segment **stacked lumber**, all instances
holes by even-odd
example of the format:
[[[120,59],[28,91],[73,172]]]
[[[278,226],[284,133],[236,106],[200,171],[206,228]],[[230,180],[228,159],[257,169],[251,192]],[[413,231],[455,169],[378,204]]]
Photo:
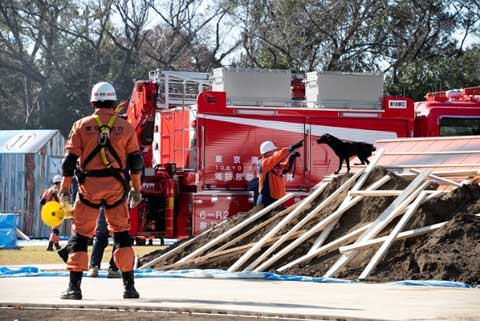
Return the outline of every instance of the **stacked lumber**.
[[[380,149],[367,167],[349,175],[327,177],[314,188],[306,198],[287,208],[282,208],[282,204],[294,196],[288,193],[284,198],[265,208],[237,215],[194,238],[180,242],[162,253],[157,253],[141,259],[142,268],[152,267],[159,270],[195,268],[219,268],[231,271],[275,271],[281,273],[331,277],[343,277],[363,280],[368,279],[377,270],[385,270],[383,266],[400,251],[407,252],[408,243],[444,229],[457,213],[480,214],[480,189],[478,184],[465,184],[478,178],[478,172],[468,171],[434,171],[427,169],[413,170],[400,176],[376,165],[384,152]],[[466,194],[468,202],[462,203]],[[440,210],[434,207],[440,203]]]

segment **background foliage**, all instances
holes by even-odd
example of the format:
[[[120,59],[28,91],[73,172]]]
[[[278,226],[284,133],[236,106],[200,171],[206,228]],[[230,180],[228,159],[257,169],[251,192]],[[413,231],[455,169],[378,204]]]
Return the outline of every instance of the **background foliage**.
[[[3,118],[0,129],[43,128],[59,128],[66,135],[74,120],[92,112],[88,100],[91,86],[98,81],[107,80],[115,85],[119,98],[128,99],[134,79],[146,79],[149,71],[157,68],[173,70],[206,71],[224,65],[260,68],[283,68],[301,72],[316,70],[335,71],[365,71],[386,72],[386,93],[406,95],[420,101],[427,91],[466,87],[480,84],[480,48],[476,41],[479,34],[480,0],[449,1],[441,0],[342,0],[338,1],[286,0],[17,0],[1,0],[0,5],[0,107]]]

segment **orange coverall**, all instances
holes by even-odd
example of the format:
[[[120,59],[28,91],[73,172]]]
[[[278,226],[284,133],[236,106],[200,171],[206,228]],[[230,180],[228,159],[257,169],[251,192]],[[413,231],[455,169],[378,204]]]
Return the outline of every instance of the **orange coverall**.
[[[106,108],[97,108],[93,115],[85,117],[74,123],[65,148],[66,152],[78,156],[80,168],[85,172],[106,169],[99,152],[84,168],[83,163],[88,156],[97,146],[99,142],[99,131],[94,115],[99,115],[103,124],[107,124],[109,120],[114,114],[113,110]],[[124,185],[112,176],[102,177],[91,177],[87,176],[83,184],[79,184],[78,192],[83,198],[92,203],[98,204],[103,203],[112,204],[124,197],[125,189]],[[113,168],[122,169],[126,167],[127,155],[138,151],[139,147],[133,126],[122,118],[117,118],[110,131],[110,143],[120,158],[122,163],[118,164],[114,157],[107,152]],[[75,221],[75,226],[74,230],[77,234],[91,238],[95,233],[96,226],[99,213],[99,209],[86,205],[78,197],[75,203],[73,216]],[[127,202],[125,198],[120,205],[112,208],[105,208],[105,215],[109,231],[113,233],[120,232],[128,232],[130,226]],[[134,266],[134,252],[132,246],[117,248],[114,253],[115,263],[122,272],[132,271]],[[69,253],[67,264],[68,271],[88,271],[88,256],[86,251]],[[139,174],[131,174],[131,183],[136,190],[140,190],[141,173]],[[64,177],[61,190],[67,182],[68,177]]]
[[[269,177],[269,185],[270,195],[272,199],[277,200],[284,196],[286,193],[286,187],[285,183],[283,179],[282,171],[286,168],[288,163],[286,159],[289,154],[289,150],[286,148],[282,148],[274,153],[271,157],[264,158],[260,161],[259,178],[259,194],[262,195],[262,190],[265,184],[265,178],[268,172],[270,172]]]

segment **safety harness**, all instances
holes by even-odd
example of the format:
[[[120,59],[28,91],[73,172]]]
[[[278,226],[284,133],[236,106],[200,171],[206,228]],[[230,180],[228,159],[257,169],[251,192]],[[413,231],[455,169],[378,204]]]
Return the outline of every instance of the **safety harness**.
[[[114,168],[107,154],[107,150],[113,157],[117,163],[121,166],[121,159],[112,146],[110,140],[110,132],[118,116],[114,115],[109,119],[106,125],[103,124],[99,116],[95,115],[95,120],[98,126],[99,134],[98,144],[86,158],[83,162],[83,169],[99,152],[105,167],[105,169],[85,171],[77,168],[76,174],[79,184],[84,184],[86,177],[113,177],[123,184],[124,188],[124,195],[118,200],[111,204],[107,204],[105,200],[103,200],[99,203],[94,203],[87,200],[79,193],[80,200],[88,206],[95,208],[99,208],[102,206],[108,209],[115,207],[121,204],[127,196],[128,190],[127,182],[123,176],[124,169],[118,168]]]

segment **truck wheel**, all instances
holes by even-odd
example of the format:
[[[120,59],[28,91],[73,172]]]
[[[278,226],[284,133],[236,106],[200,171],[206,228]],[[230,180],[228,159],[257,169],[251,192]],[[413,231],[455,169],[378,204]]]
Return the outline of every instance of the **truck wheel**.
[[[136,237],[135,240],[135,244],[138,246],[144,246],[146,242],[144,238],[140,238]]]
[[[164,238],[160,238],[160,245],[163,246],[165,245],[165,242]]]

